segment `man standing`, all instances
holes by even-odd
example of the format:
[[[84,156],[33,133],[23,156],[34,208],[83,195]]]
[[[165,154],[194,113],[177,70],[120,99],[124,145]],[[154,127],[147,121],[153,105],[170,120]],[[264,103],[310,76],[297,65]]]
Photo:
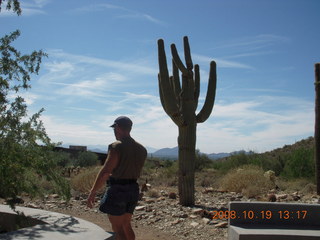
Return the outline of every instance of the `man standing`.
[[[132,126],[132,122],[128,117],[120,116],[115,120],[113,125],[109,126],[114,129],[114,133],[117,141],[109,145],[108,150],[108,155],[105,163],[98,174],[87,200],[87,206],[92,208],[94,203],[97,190],[101,188],[106,181],[109,180],[109,186],[100,204],[100,211],[107,213],[113,229],[116,234],[116,239],[127,240],[135,239],[135,235],[131,225],[131,218],[139,197],[139,187],[136,180],[139,178],[145,161],[147,156],[147,152],[145,148],[131,137],[130,133]]]

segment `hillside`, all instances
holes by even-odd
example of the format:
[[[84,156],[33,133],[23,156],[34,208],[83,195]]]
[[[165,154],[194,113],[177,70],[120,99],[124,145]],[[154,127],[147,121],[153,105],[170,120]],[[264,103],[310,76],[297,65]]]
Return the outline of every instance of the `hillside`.
[[[285,145],[281,148],[274,149],[274,150],[259,154],[260,155],[266,158],[272,159],[273,158],[278,158],[279,156],[293,152],[293,151],[301,148],[308,149],[312,149],[314,146],[314,139],[313,137],[309,137],[309,138],[301,140],[291,145]]]

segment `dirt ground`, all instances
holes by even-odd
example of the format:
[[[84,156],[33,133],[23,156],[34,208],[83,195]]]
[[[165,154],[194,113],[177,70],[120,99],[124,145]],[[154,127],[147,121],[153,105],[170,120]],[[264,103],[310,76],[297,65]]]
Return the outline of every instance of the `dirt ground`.
[[[81,213],[79,211],[75,211],[72,209],[58,209],[57,212],[69,215],[80,218],[93,223],[101,227],[107,231],[112,233],[112,228],[110,223],[106,214],[101,213],[97,212],[86,211]],[[165,240],[163,239],[170,240],[177,240],[177,237],[163,231],[160,231],[156,229],[151,226],[150,227],[140,225],[138,222],[133,220],[133,224],[132,224],[136,237],[137,240]]]

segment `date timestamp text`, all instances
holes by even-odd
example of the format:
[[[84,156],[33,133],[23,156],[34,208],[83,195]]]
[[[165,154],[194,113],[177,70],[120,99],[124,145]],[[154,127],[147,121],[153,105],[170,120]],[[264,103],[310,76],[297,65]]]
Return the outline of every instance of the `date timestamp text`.
[[[238,212],[234,210],[229,211],[229,210],[222,211],[214,210],[216,211],[211,211],[212,217],[212,219],[236,219],[253,220],[258,219],[262,220],[265,219],[267,220],[275,218],[284,220],[293,219],[297,219],[297,220],[306,218],[308,214],[308,210],[290,211],[286,210],[276,211],[267,210],[259,211],[247,210],[239,212]]]

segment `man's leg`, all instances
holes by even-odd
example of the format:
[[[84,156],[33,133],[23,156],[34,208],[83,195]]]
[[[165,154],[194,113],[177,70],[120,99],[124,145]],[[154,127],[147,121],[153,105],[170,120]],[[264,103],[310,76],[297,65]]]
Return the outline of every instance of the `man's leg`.
[[[132,228],[131,224],[132,214],[130,213],[126,213],[120,216],[118,216],[108,215],[110,222],[111,222],[113,231],[116,233],[116,239],[119,240],[135,240],[135,234]]]
[[[135,234],[132,228],[131,223],[132,215],[131,213],[127,213],[123,215],[123,224],[122,229],[123,227],[123,233],[124,231],[127,240],[134,240],[135,238]]]
[[[116,240],[127,240],[125,234],[124,230],[123,229],[123,216],[125,215],[120,216],[116,216],[110,215],[108,213],[108,217],[110,222],[112,226],[113,231],[115,232]]]

